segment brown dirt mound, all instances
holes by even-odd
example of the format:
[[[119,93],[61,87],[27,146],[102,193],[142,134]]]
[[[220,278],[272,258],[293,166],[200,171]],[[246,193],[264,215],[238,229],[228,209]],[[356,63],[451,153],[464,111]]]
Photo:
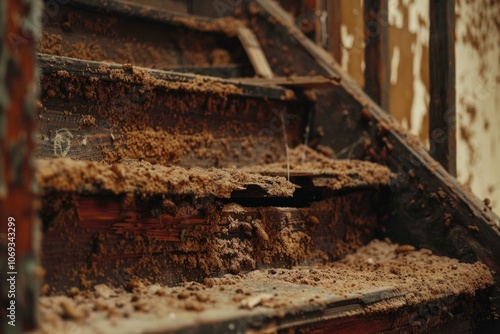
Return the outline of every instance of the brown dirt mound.
[[[112,164],[88,161],[79,161],[66,158],[59,158],[50,160],[37,160],[37,182],[43,189],[67,192],[81,191],[88,192],[94,192],[100,190],[110,191],[115,194],[128,193],[139,191],[145,194],[161,194],[194,195],[198,197],[214,196],[220,198],[230,198],[233,191],[245,189],[249,186],[256,186],[264,190],[270,196],[291,197],[296,187],[283,177],[270,177],[251,174],[229,169],[203,169],[197,168],[187,169],[179,167],[168,167],[137,161],[128,161]]]

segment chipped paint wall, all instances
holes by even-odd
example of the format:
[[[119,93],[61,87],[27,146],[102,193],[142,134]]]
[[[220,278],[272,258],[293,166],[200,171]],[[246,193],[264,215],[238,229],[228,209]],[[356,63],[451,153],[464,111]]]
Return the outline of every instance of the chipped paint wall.
[[[429,76],[428,48],[429,34],[429,1],[395,0],[388,0],[389,36],[389,48],[391,63],[386,65],[391,68],[390,107],[391,113],[412,133],[424,140],[428,139]]]
[[[349,73],[360,85],[364,86],[364,38],[363,19],[362,0],[358,1],[346,0],[339,0],[337,7],[341,12],[340,17],[341,21],[340,30],[341,52],[340,53],[341,58],[340,62],[343,70]]]
[[[456,0],[456,44],[457,66],[457,96],[458,128],[457,139],[458,179],[469,187],[481,198],[490,198],[495,211],[500,214],[500,174],[499,170],[500,162],[500,116],[500,2],[488,0]]]
[[[456,39],[457,139],[457,168],[459,181],[470,187],[475,194],[481,198],[489,198],[495,211],[500,214],[500,175],[498,171],[500,163],[500,110],[500,2],[488,0],[456,0]],[[419,0],[388,0],[389,40],[390,66],[390,112],[412,133],[428,143],[429,68],[428,55],[429,25],[429,1]],[[341,65],[360,85],[364,85],[363,24],[361,1],[353,1],[339,0],[341,4]]]
[[[391,98],[389,106],[391,113],[411,132],[425,140],[428,132],[428,118],[427,114],[429,98],[428,51],[429,27],[429,20],[428,15],[429,5],[428,1],[404,0],[388,0],[389,42],[390,68],[390,94]],[[340,0],[337,6],[341,12],[340,38],[341,42],[341,56],[340,63],[343,69],[347,72],[362,86],[364,85],[364,38],[362,1]]]

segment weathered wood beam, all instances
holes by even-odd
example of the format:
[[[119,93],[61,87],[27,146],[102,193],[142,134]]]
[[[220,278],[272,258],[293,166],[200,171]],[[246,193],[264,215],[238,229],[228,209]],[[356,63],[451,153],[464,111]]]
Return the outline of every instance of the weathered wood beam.
[[[72,75],[84,78],[94,77],[102,80],[118,82],[134,82],[138,83],[142,81],[134,71],[134,69],[154,78],[174,83],[182,83],[189,84],[200,80],[205,83],[213,82],[214,84],[233,85],[235,81],[230,79],[225,79],[213,77],[203,77],[199,75],[187,73],[180,73],[172,71],[165,71],[124,64],[83,60],[60,56],[55,56],[44,54],[37,54],[37,59],[40,63],[43,74],[56,74],[61,71],[65,71]],[[262,85],[258,82],[238,80],[238,88],[242,91],[238,93],[228,93],[247,97],[263,98],[273,100],[285,100],[294,97],[289,95],[285,89],[278,87],[269,87],[269,85]],[[208,91],[208,93],[216,94],[216,90],[212,92]]]
[[[456,113],[455,60],[455,1],[451,0],[430,1],[430,29],[429,52],[430,90],[429,121],[429,137],[431,154],[452,176],[456,176]]]
[[[137,66],[162,69],[180,66],[188,67],[221,66],[250,63],[237,36],[237,29],[245,23],[233,18],[221,18],[215,19],[193,16],[182,13],[164,11],[119,1],[89,1],[83,0],[58,3],[48,2],[50,14],[44,28],[42,40],[38,47],[38,52],[43,53],[99,61],[105,60],[118,63],[130,63]]]
[[[242,26],[238,28],[238,37],[244,48],[253,66],[255,73],[260,77],[269,79],[274,77],[274,75],[268,62],[261,48],[259,43],[251,30]]]
[[[140,18],[160,23],[167,23],[170,25],[182,26],[196,29],[196,26],[200,27],[204,26],[205,28],[217,31],[224,27],[212,23],[217,22],[215,18],[206,17],[205,15],[193,15],[184,10],[166,9],[168,7],[153,6],[149,6],[143,2],[138,1],[134,3],[117,0],[71,0],[68,4],[69,7],[77,8],[105,14],[112,16],[118,15],[122,17],[133,18]],[[233,31],[234,35],[236,35],[236,31]]]
[[[334,87],[340,85],[340,78],[336,76],[333,76],[329,78],[321,76],[292,76],[288,77],[275,77],[270,79],[254,78],[245,78],[237,79],[238,82],[258,85],[269,86],[281,86],[289,88],[310,89],[325,89]]]
[[[40,32],[39,16],[41,9],[37,1],[21,1],[10,0],[0,2],[0,183],[1,269],[0,276],[2,289],[0,298],[2,306],[2,329],[9,333],[18,333],[34,328],[37,323],[37,307],[38,287],[41,271],[37,268],[40,237],[39,222],[36,217],[37,199],[34,181],[34,166],[33,159],[35,147],[34,136],[36,115],[34,104],[37,91],[37,82],[35,67],[35,44]]]
[[[364,0],[363,6],[364,20],[365,44],[365,85],[364,90],[377,104],[381,105],[384,110],[389,111],[390,68],[388,30],[388,5],[387,0]]]

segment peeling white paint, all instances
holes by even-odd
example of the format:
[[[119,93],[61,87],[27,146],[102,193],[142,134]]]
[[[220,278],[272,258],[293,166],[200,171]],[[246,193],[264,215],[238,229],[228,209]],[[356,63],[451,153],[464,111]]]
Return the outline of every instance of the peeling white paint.
[[[500,29],[492,23],[500,11],[500,4],[496,3],[486,6],[484,1],[467,2],[458,0],[456,8],[459,18],[456,23],[456,29],[457,41],[456,45],[457,97],[457,111],[458,115],[457,130],[457,160],[458,180],[464,183],[468,182],[473,192],[481,198],[487,197],[491,199],[493,208],[498,214],[500,211],[500,175],[497,170],[500,163],[500,140],[497,136],[500,123],[500,85],[497,79],[500,74]],[[480,36],[473,44],[462,37],[467,35]],[[463,138],[460,132],[461,128],[471,134],[468,138]],[[467,107],[475,107],[475,114],[467,111]]]
[[[394,26],[398,28],[398,29],[402,29],[404,25],[404,18],[402,10],[400,10],[399,5],[399,1],[397,0],[388,0],[388,21],[391,26]]]
[[[398,75],[400,60],[400,50],[398,46],[394,46],[393,49],[391,61],[390,76],[390,82],[392,85],[396,85],[398,80]]]
[[[456,43],[457,132],[462,125],[471,136],[467,141],[457,133],[457,165],[458,179],[462,182],[468,182],[474,193],[483,198],[488,197],[492,200],[493,208],[500,213],[500,175],[497,171],[500,164],[500,105],[500,28],[495,25],[495,20],[500,14],[500,2],[485,0],[457,0]],[[390,78],[391,86],[400,85],[403,79],[408,77],[407,72],[412,71],[412,85],[405,84],[412,91],[407,95],[412,97],[411,108],[406,115],[400,115],[402,126],[416,135],[421,135],[429,104],[428,82],[424,82],[422,65],[427,59],[429,36],[429,1],[411,0],[388,0],[388,18],[391,28],[401,29],[400,34],[408,34],[408,38],[412,42],[410,48],[397,45],[393,47],[390,62],[391,71]],[[365,69],[361,59],[348,58],[354,53],[363,51],[363,27],[341,26],[342,52],[342,68],[346,71],[352,70],[357,72],[357,68]],[[474,120],[466,111],[466,104],[474,105],[477,110]],[[473,41],[467,42],[463,37],[468,35],[476,36]],[[359,15],[357,8],[352,15]],[[361,64],[351,64],[355,61]],[[359,4],[353,3],[354,8]],[[409,44],[407,39],[405,45]]]
[[[417,43],[421,43],[423,45],[428,46],[429,42],[430,27],[429,20],[429,1],[416,1],[408,6],[408,30],[412,33],[416,34],[417,39]],[[421,21],[423,25],[420,24]]]
[[[412,44],[413,62],[412,75],[413,73],[413,96],[411,112],[411,123],[410,132],[417,136],[421,133],[424,119],[428,112],[429,98],[429,93],[425,84],[421,76],[423,57],[427,57],[427,54],[424,54],[424,47],[428,46],[429,40],[429,1],[403,1],[403,6],[407,7],[408,13],[408,31],[415,36],[415,43]]]
[[[428,106],[429,94],[423,81],[420,74],[422,62],[422,44],[416,42],[413,63],[413,98],[411,112],[411,125],[410,132],[418,136],[422,128],[424,118],[428,111]]]
[[[349,33],[346,25],[341,25],[341,27],[340,31],[342,47],[341,66],[344,71],[348,72],[349,66],[349,50],[353,47],[354,43],[354,35]]]
[[[405,116],[401,121],[401,123],[402,127],[406,130],[408,130],[409,126],[408,124],[408,120]]]

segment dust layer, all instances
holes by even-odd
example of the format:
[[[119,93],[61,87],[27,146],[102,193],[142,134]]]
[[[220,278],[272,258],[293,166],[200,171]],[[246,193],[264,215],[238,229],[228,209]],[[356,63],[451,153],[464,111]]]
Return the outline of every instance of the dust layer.
[[[361,185],[387,186],[395,176],[388,167],[378,164],[366,161],[352,160],[336,160],[331,158],[304,145],[299,145],[289,150],[288,162],[286,157],[282,158],[277,162],[259,166],[244,167],[240,170],[272,176],[286,176],[288,171],[288,163],[291,176],[308,176],[314,179],[313,182],[315,186],[322,187],[326,187],[333,190],[338,190]]]
[[[115,162],[121,159],[144,159],[152,163],[171,164],[187,166],[209,166],[226,167],[275,161],[284,151],[283,135],[279,132],[262,135],[260,130],[268,128],[274,116],[269,110],[283,107],[283,101],[268,101],[238,96],[242,91],[236,86],[203,77],[197,77],[173,82],[177,77],[159,79],[145,69],[134,67],[128,70],[114,66],[102,64],[87,68],[67,62],[47,59],[44,68],[72,66],[85,72],[85,76],[78,76],[63,70],[47,73],[42,78],[42,96],[38,115],[40,126],[38,145],[38,157],[49,158],[58,155],[82,159]],[[62,143],[60,149],[55,153],[55,142],[57,131],[64,128],[73,135],[72,139]],[[288,127],[288,138],[298,138],[303,123],[298,116]],[[96,122],[87,122],[81,117],[93,117]],[[295,115],[301,112],[298,108],[290,111]]]
[[[427,249],[415,250],[412,246],[392,244],[388,241],[375,240],[342,260],[328,266],[285,269],[257,270],[243,275],[228,275],[218,278],[206,279],[203,284],[190,282],[174,287],[167,287],[145,281],[132,280],[117,288],[102,284],[96,285],[91,289],[83,291],[72,287],[66,295],[41,297],[39,301],[41,320],[41,326],[35,333],[51,333],[78,329],[80,333],[135,333],[154,330],[171,331],[195,327],[208,322],[225,321],[239,317],[259,316],[283,316],[294,308],[317,307],[321,310],[331,298],[348,297],[348,294],[389,287],[397,293],[391,298],[342,314],[348,316],[383,313],[461,295],[473,296],[477,291],[490,287],[494,283],[490,270],[482,263],[461,263],[455,259],[434,255]]]
[[[67,158],[58,158],[49,160],[38,160],[36,178],[37,182],[43,189],[62,192],[89,192],[108,191],[115,194],[140,192],[146,194],[158,194],[195,195],[201,197],[214,196],[220,198],[230,198],[233,191],[246,189],[249,185],[259,187],[270,196],[291,197],[296,186],[289,182],[284,177],[269,177],[246,173],[231,169],[221,169],[211,168],[207,169],[195,168],[187,169],[180,167],[168,167],[160,165],[155,165],[142,161],[125,161],[113,164],[109,164],[101,162],[74,160]]]
[[[151,21],[140,21],[82,10],[74,8],[61,7],[57,14],[45,25],[43,35],[37,51],[45,54],[64,56],[97,61],[111,61],[155,68],[171,68],[177,66],[208,66],[221,65],[239,62],[245,59],[241,46],[237,44],[237,29],[245,22],[231,18],[223,18],[211,20],[194,20],[190,18],[168,14],[159,18],[164,24]],[[224,53],[224,57],[218,57]]]

